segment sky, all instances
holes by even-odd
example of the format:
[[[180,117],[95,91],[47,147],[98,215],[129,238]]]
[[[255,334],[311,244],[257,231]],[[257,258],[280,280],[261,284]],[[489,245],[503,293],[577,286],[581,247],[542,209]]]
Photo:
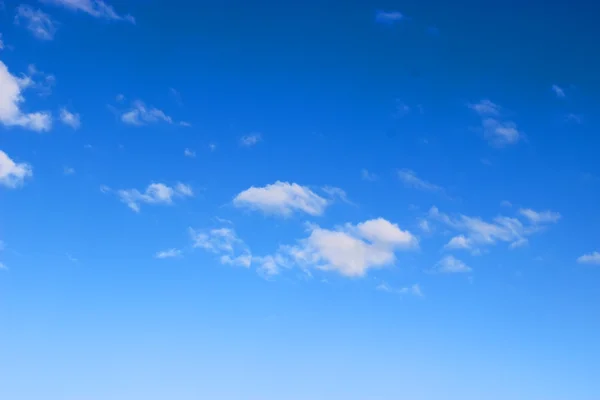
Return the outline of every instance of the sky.
[[[492,5],[474,1],[279,1],[3,0],[0,7],[0,398],[14,400],[99,400],[162,399],[333,400],[396,399],[419,400],[588,400],[600,398],[600,315],[600,222],[599,101],[598,4],[588,1],[509,1]]]

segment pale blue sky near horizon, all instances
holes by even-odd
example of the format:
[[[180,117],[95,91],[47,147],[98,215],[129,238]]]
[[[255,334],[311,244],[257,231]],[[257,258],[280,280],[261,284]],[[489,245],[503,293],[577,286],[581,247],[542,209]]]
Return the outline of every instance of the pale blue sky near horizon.
[[[4,0],[0,9],[0,400],[253,399],[588,400],[600,398],[599,292],[600,274],[600,164],[598,52],[600,5],[589,2],[508,2],[492,5],[474,1],[290,2],[266,1]]]

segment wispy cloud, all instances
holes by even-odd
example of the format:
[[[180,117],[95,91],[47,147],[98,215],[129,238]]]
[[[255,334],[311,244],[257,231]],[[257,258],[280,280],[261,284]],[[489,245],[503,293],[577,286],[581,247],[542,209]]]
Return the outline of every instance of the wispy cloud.
[[[191,158],[195,158],[196,156],[196,152],[188,148],[187,147],[184,151],[184,155],[187,157]]]
[[[498,147],[516,143],[521,139],[522,135],[517,126],[514,122],[501,117],[501,107],[489,100],[485,99],[478,103],[468,104],[468,107],[477,113],[481,118],[481,127],[483,131],[484,138],[491,144]]]
[[[555,84],[553,84],[551,88],[555,95],[559,98],[565,98],[566,96],[564,89],[559,86]]]
[[[33,36],[41,40],[52,40],[54,37],[57,29],[54,20],[49,15],[38,9],[37,10],[28,5],[21,4],[23,5],[18,6],[14,20],[15,24],[23,26],[31,32]]]
[[[129,14],[123,15],[117,13],[111,5],[101,0],[41,0],[42,2],[63,7],[70,10],[83,12],[96,18],[119,21],[126,21],[131,23],[135,23],[135,18]]]
[[[547,211],[537,212],[531,209],[520,209],[519,213],[528,219],[531,223],[535,224],[550,223],[554,223],[558,221],[561,217],[560,213],[551,211]]]
[[[361,177],[363,180],[370,181],[374,181],[378,180],[378,176],[375,174],[370,172],[366,169],[362,169],[361,172]]]
[[[418,297],[424,297],[421,288],[419,284],[414,284],[410,286],[406,287],[396,288],[389,286],[387,283],[383,282],[376,287],[376,290],[388,293],[393,293],[403,295],[412,295]]]
[[[76,130],[81,126],[81,119],[79,114],[77,113],[73,113],[69,111],[65,108],[61,108],[60,113],[60,119],[62,123]]]
[[[124,203],[135,212],[140,212],[140,203],[153,204],[159,204],[168,205],[172,204],[174,198],[183,197],[189,197],[193,196],[193,190],[187,185],[179,183],[174,187],[171,187],[162,183],[152,183],[146,188],[144,192],[141,192],[136,189],[119,190],[117,194],[123,203]]]
[[[436,267],[436,271],[442,273],[467,273],[472,271],[472,269],[462,261],[450,255],[444,257],[437,263]]]
[[[141,101],[138,100],[133,102],[132,107],[127,111],[121,114],[121,121],[127,124],[137,126],[160,122],[165,122],[169,124],[173,124],[173,119],[163,111],[154,107],[148,107]]]
[[[376,22],[386,24],[392,24],[404,20],[405,16],[401,12],[397,11],[392,11],[376,10],[375,14],[375,18]]]
[[[201,231],[189,228],[189,232],[192,239],[194,248],[200,248],[217,255],[220,263],[226,265],[239,266],[249,268],[252,263],[252,255],[248,247],[243,240],[238,237],[234,229],[229,227],[222,227],[213,229]]]
[[[596,251],[594,251],[594,252],[582,255],[577,260],[578,263],[587,264],[596,264],[600,265],[600,252]]]
[[[260,133],[255,133],[247,135],[246,135],[240,138],[240,145],[246,147],[250,147],[254,146],[260,142],[261,140],[262,142],[262,137]]]
[[[178,249],[172,248],[171,249],[160,251],[155,254],[155,258],[159,259],[174,258],[179,257],[182,255],[182,251]]]
[[[75,174],[75,170],[74,168],[65,166],[63,169],[64,176],[65,175],[71,175]]]
[[[426,191],[439,192],[443,192],[443,188],[439,186],[419,178],[415,172],[409,169],[402,169],[397,172],[400,180],[408,187]]]
[[[22,186],[25,180],[33,175],[32,168],[28,163],[17,163],[13,160],[4,152],[0,149],[0,185],[12,189]]]

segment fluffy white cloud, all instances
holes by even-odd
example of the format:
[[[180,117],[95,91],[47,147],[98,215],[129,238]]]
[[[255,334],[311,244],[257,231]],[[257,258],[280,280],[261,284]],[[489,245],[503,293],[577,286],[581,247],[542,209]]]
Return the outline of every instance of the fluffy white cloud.
[[[14,20],[15,24],[22,25],[32,33],[37,38],[43,40],[53,40],[56,30],[55,23],[49,15],[40,10],[36,10],[28,5],[21,5],[17,8]]]
[[[444,257],[438,262],[436,270],[441,273],[467,273],[472,271],[472,269],[460,260],[450,255]]]
[[[596,251],[594,251],[594,252],[580,256],[577,260],[578,263],[589,264],[599,264],[600,266],[600,252]]]
[[[556,212],[549,211],[537,212],[531,209],[520,209],[519,213],[528,219],[531,223],[535,224],[550,223],[554,223],[558,221],[561,217],[560,213]]]
[[[79,128],[81,124],[80,119],[80,115],[76,113],[72,113],[65,108],[60,109],[60,119],[62,123],[76,130],[77,129]]]
[[[501,216],[496,217],[490,222],[485,221],[478,217],[472,217],[460,214],[454,218],[444,213],[440,212],[438,208],[434,206],[428,211],[429,218],[443,223],[457,231],[465,233],[452,239],[446,246],[447,249],[467,248],[474,249],[478,246],[485,245],[490,245],[500,242],[505,242],[509,243],[511,248],[519,247],[527,243],[527,237],[541,230],[539,223],[544,222],[556,222],[559,218],[550,218],[550,215],[554,216],[559,213],[547,212],[547,215],[533,212],[539,217],[530,225],[524,225],[521,221],[516,218]],[[526,218],[530,219],[531,215]]]
[[[253,134],[246,135],[241,138],[240,139],[240,145],[246,147],[250,147],[255,145],[262,140],[262,138],[261,134],[257,133],[253,133]]]
[[[315,193],[307,187],[292,183],[278,181],[273,184],[270,184],[263,187],[252,187],[240,193],[234,198],[233,203],[236,207],[245,207],[262,211],[266,213],[288,216],[297,211],[301,211],[313,216],[322,215],[329,202]]]
[[[32,167],[26,163],[16,163],[4,152],[0,149],[0,185],[10,188],[15,188],[21,186],[26,178],[32,177]]]
[[[390,24],[401,21],[405,18],[404,16],[401,12],[397,11],[391,11],[377,10],[375,16],[376,23],[377,22],[386,24]]]
[[[155,258],[161,259],[172,258],[180,257],[182,253],[182,251],[178,249],[172,248],[171,249],[160,251],[155,254]]]
[[[145,125],[150,123],[165,122],[169,124],[173,124],[173,119],[161,110],[153,107],[148,108],[143,102],[138,100],[133,102],[132,107],[121,115],[121,121],[127,124],[138,126]]]
[[[481,102],[467,105],[481,117],[482,128],[484,136],[489,143],[495,146],[501,147],[507,145],[517,143],[522,136],[516,124],[512,121],[501,118],[501,107],[494,103],[488,100],[482,100]]]
[[[177,197],[188,197],[193,196],[193,192],[189,186],[179,183],[174,188],[162,183],[151,183],[143,193],[138,191],[137,189],[119,190],[117,193],[121,200],[123,202],[135,212],[140,212],[140,203],[153,204],[163,204],[168,205],[173,203],[173,199]]]
[[[199,231],[189,228],[189,232],[192,238],[194,248],[200,248],[217,255],[220,263],[226,265],[241,266],[249,269],[252,262],[252,256],[250,251],[244,242],[237,235],[234,229],[229,227],[222,227],[204,231]]]
[[[419,297],[423,297],[423,293],[419,284],[414,284],[408,287],[396,288],[390,287],[386,282],[379,284],[376,288],[376,290],[385,292],[390,293],[394,293],[404,295],[413,295]]]
[[[415,172],[409,169],[403,169],[398,171],[398,177],[406,186],[421,190],[437,192],[444,191],[441,187],[421,179],[417,176]]]
[[[25,76],[21,78],[12,75],[4,63],[0,61],[0,123],[6,126],[18,126],[35,131],[41,132],[50,130],[52,125],[52,118],[49,112],[45,112],[24,113],[20,107],[25,101],[22,91],[33,84],[30,77]]]
[[[552,85],[552,90],[558,98],[563,98],[566,96],[564,90],[559,86],[555,84]]]
[[[384,267],[393,264],[396,260],[396,252],[402,250],[418,249],[418,239],[409,232],[402,230],[396,225],[382,218],[365,221],[356,225],[346,224],[333,230],[325,229],[315,225],[309,227],[310,235],[306,238],[298,241],[297,245],[287,246],[281,246],[276,254],[269,261],[273,261],[277,265],[285,267],[296,265],[304,269],[314,268],[327,271],[334,271],[348,277],[362,277],[371,269]],[[277,269],[271,264],[268,268],[272,271]]]
[[[134,17],[130,15],[121,15],[116,12],[112,6],[101,0],[41,0],[42,2],[59,6],[75,11],[80,11],[88,14],[94,17],[103,19],[120,21],[121,20],[127,21],[132,23],[136,23]]]

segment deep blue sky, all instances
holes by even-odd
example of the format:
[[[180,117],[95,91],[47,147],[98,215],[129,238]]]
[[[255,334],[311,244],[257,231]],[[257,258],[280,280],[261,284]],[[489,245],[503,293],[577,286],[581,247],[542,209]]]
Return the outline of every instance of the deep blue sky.
[[[584,400],[600,399],[599,293],[600,228],[599,96],[600,5],[593,2],[369,1],[193,1],[4,0],[0,20],[0,398],[14,400],[253,399]]]

